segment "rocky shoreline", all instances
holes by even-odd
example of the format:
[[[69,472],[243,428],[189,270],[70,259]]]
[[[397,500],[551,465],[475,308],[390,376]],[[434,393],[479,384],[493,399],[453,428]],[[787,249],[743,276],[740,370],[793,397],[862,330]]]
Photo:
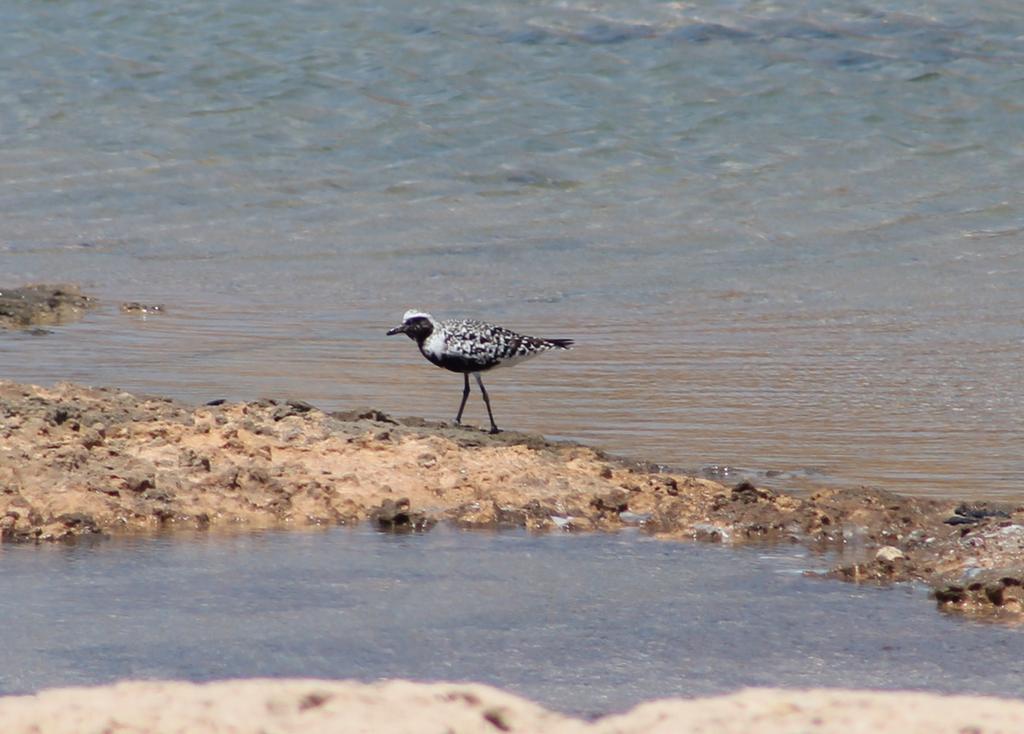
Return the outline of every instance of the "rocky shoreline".
[[[345,525],[369,521],[394,532],[423,532],[439,521],[467,528],[519,527],[540,532],[615,531],[631,525],[662,538],[732,543],[793,542],[839,554],[830,575],[847,581],[881,583],[915,581],[930,584],[941,610],[1016,621],[1024,617],[1024,508],[905,497],[869,489],[853,491],[823,490],[806,497],[777,493],[743,483],[733,487],[648,464],[617,459],[589,447],[512,432],[491,436],[478,430],[413,419],[397,419],[374,410],[327,414],[303,402],[263,400],[192,407],[165,398],[137,396],[114,389],[62,384],[50,388],[0,381],[0,537],[5,542],[63,541],[81,536],[190,529],[227,530]]]
[[[399,680],[368,684],[345,681],[295,680],[245,680],[198,684],[179,682],[127,682],[105,687],[55,689],[28,696],[0,698],[0,716],[6,734],[70,734],[119,731],[154,734],[200,731],[210,734],[229,734],[346,732],[350,734],[494,734],[498,732],[520,732],[524,734],[749,734],[777,734],[813,731],[822,734],[1007,734],[1024,730],[1024,702],[996,698],[823,689],[801,690],[750,689],[724,696],[699,699],[669,699],[643,703],[628,712],[586,721],[555,713],[529,701],[485,685],[461,683],[417,683]]]

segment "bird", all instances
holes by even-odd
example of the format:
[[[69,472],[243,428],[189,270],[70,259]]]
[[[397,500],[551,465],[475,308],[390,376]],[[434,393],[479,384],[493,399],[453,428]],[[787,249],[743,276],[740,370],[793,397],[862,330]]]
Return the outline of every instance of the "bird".
[[[491,435],[501,432],[495,423],[488,394],[481,379],[481,373],[502,366],[507,366],[521,362],[548,351],[571,349],[574,341],[570,339],[547,339],[523,335],[503,327],[475,320],[438,320],[426,312],[413,309],[405,312],[402,323],[386,332],[388,336],[403,333],[416,342],[421,354],[434,365],[464,375],[464,387],[462,400],[454,422],[459,426],[470,391],[469,376],[473,375],[478,385],[488,412]]]

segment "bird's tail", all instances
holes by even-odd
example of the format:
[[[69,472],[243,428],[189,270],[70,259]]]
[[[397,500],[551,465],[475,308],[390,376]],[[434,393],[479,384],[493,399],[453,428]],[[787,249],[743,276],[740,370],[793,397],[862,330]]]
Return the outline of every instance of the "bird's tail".
[[[564,349],[571,349],[575,341],[571,339],[545,339],[545,342],[551,345],[555,348]]]

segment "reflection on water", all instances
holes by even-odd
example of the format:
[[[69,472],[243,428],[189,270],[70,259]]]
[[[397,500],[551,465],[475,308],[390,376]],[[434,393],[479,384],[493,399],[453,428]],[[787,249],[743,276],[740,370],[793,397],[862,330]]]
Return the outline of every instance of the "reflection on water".
[[[23,3],[0,10],[7,33],[0,57],[0,205],[5,213],[0,242],[0,284],[68,280],[107,300],[107,309],[50,337],[6,336],[0,342],[0,376],[34,382],[73,379],[201,401],[213,397],[299,396],[330,409],[369,404],[390,412],[450,418],[458,402],[459,378],[432,370],[405,344],[389,343],[382,334],[408,307],[488,319],[541,335],[576,338],[579,348],[491,378],[499,424],[606,445],[614,451],[688,468],[727,464],[783,487],[865,483],[924,494],[1024,498],[1024,314],[1019,77],[1024,16],[1018,3],[906,2],[689,4],[612,0],[581,4],[393,2],[312,5],[255,1],[120,8],[88,0],[70,5]],[[168,313],[143,320],[116,312],[118,301],[164,302]]]
[[[216,679],[259,676],[354,678],[404,677],[421,680],[476,680],[501,686],[563,711],[592,714],[620,710],[651,697],[706,695],[748,686],[838,686],[1020,695],[1020,630],[965,622],[938,614],[922,590],[904,587],[887,590],[805,578],[801,572],[822,562],[797,548],[729,548],[657,541],[633,535],[581,537],[470,533],[442,529],[422,536],[383,535],[364,530],[181,539],[133,539],[67,546],[4,546],[0,551],[4,592],[0,597],[0,694],[129,678]]]

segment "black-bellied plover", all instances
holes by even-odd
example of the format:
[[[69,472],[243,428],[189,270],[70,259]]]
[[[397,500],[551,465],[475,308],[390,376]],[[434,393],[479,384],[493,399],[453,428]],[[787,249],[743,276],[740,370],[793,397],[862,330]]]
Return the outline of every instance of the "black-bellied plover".
[[[404,315],[402,324],[388,331],[388,335],[404,333],[416,342],[422,355],[435,365],[464,375],[464,388],[462,400],[454,422],[459,425],[470,391],[469,374],[474,376],[482,394],[491,424],[490,433],[498,433],[487,392],[483,385],[480,373],[502,366],[512,365],[553,349],[570,349],[573,343],[571,339],[546,339],[522,335],[503,327],[472,320],[438,320],[423,311],[409,310]]]

